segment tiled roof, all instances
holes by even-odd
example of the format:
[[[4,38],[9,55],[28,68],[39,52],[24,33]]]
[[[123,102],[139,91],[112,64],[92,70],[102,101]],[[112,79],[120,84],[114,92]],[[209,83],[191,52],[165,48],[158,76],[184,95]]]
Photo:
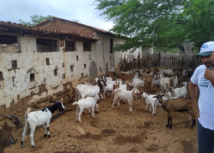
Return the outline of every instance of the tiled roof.
[[[93,30],[104,33],[113,35],[115,34],[109,31],[107,31],[100,29],[90,26],[76,22],[68,20],[55,17],[50,18],[52,19],[56,19],[68,22],[82,26],[87,27]],[[49,22],[49,20],[45,20],[47,21],[44,21],[32,27],[39,27],[39,26],[48,22]]]
[[[59,35],[61,34],[70,35],[83,38],[88,39],[98,40],[97,38],[89,36],[83,35],[85,34],[81,34],[74,32],[67,31],[55,30],[47,29],[36,27],[27,26],[20,24],[8,22],[0,21],[0,26],[6,26],[15,28],[20,29],[26,30],[28,31],[43,32],[47,32],[55,34],[59,34]]]

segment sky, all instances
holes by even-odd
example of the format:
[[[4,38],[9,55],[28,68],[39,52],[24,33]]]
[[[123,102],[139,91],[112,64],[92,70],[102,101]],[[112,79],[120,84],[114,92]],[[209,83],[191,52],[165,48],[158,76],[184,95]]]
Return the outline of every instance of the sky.
[[[80,23],[101,29],[109,31],[113,26],[113,22],[107,21],[104,16],[99,15],[103,12],[98,10],[97,11],[95,4],[93,4],[94,0],[2,0],[0,6],[0,21],[8,22],[9,21],[13,23],[20,23],[19,20],[20,19],[25,22],[30,22],[31,20],[30,16],[35,14],[44,16],[51,15],[60,18],[73,21],[76,20]]]

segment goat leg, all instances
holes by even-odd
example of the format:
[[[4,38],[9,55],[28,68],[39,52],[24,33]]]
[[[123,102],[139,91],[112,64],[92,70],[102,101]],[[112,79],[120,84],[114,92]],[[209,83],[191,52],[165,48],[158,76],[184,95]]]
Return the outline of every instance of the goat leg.
[[[169,125],[169,115],[168,117],[168,124],[166,126],[168,129]]]
[[[172,129],[172,117],[170,117],[170,122],[169,129]]]
[[[193,119],[193,122],[191,128],[192,130],[193,128],[194,127],[196,123],[195,119]]]

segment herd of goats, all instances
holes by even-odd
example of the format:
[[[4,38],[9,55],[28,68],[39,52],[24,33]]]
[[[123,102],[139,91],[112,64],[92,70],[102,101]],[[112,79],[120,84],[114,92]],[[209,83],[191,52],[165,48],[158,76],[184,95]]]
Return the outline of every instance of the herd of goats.
[[[186,97],[188,91],[187,89],[188,79],[192,72],[192,69],[186,69],[181,71],[173,69],[168,69],[157,67],[153,68],[147,68],[143,70],[139,70],[134,73],[128,72],[119,72],[117,71],[109,73],[109,76],[102,76],[95,78],[92,82],[88,83],[79,84],[74,88],[75,94],[75,101],[72,105],[76,105],[76,121],[81,122],[81,115],[86,108],[90,112],[93,117],[95,117],[94,114],[95,110],[98,111],[99,101],[107,96],[111,96],[112,104],[112,108],[114,108],[116,104],[120,107],[120,101],[127,101],[129,105],[129,111],[133,112],[132,105],[133,100],[139,98],[144,100],[146,105],[146,111],[148,106],[149,106],[153,116],[156,112],[157,106],[161,106],[168,114],[168,124],[165,126],[171,129],[172,127],[172,115],[176,112],[188,111],[189,115],[189,120],[192,119],[191,130],[195,125],[195,119],[190,99]],[[32,110],[28,108],[25,114],[25,121],[24,130],[22,136],[21,146],[24,147],[24,140],[28,126],[31,128],[30,136],[32,148],[35,148],[35,146],[33,138],[36,127],[43,126],[44,132],[44,137],[51,137],[49,129],[49,124],[51,120],[53,114],[57,109],[61,112],[66,108],[61,101],[56,101],[56,103],[51,106],[38,111],[29,112]],[[14,140],[11,134],[12,129],[6,123],[0,131],[0,153],[4,151],[4,147]],[[147,94],[144,89],[145,86],[147,86],[152,90],[153,86],[160,86],[160,91],[155,94]],[[23,127],[23,125],[16,116],[12,115],[4,115],[12,120],[15,125],[19,127]]]

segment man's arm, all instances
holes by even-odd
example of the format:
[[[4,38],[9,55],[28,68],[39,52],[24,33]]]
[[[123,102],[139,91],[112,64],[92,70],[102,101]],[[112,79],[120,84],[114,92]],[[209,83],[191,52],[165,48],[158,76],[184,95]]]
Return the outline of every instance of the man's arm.
[[[199,114],[198,101],[199,94],[198,90],[198,86],[195,84],[193,84],[190,80],[188,87],[191,100],[194,114],[196,118],[199,118]]]

